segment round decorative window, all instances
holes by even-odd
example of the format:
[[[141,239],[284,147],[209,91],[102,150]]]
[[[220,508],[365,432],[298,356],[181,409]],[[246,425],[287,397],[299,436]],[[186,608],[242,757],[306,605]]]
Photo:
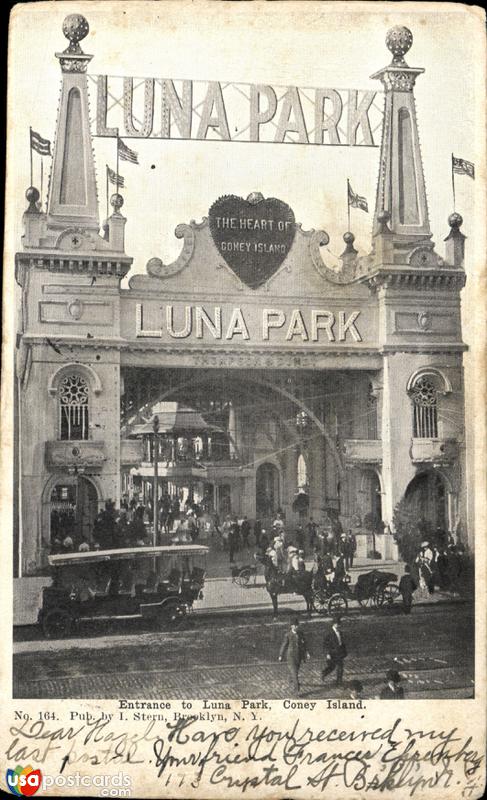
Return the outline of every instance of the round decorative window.
[[[69,406],[74,405],[87,405],[88,403],[89,388],[87,383],[80,375],[67,375],[61,382],[59,392],[60,400],[61,404]]]
[[[412,392],[412,399],[415,404],[421,406],[432,406],[436,405],[437,399],[437,391],[431,380],[425,376],[423,376],[417,380]]]

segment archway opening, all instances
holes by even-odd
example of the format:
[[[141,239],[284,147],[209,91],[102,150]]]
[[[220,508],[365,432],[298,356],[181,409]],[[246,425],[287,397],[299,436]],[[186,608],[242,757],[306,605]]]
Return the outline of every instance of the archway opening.
[[[49,544],[51,550],[55,550],[58,545],[69,536],[72,540],[75,551],[83,540],[91,543],[94,524],[98,511],[98,493],[93,483],[86,476],[61,476],[50,492],[48,517],[49,525],[49,530],[45,539]]]
[[[439,473],[432,471],[419,474],[409,483],[405,493],[405,500],[408,508],[415,518],[426,525],[431,531],[446,532],[448,528],[447,492],[444,479]]]

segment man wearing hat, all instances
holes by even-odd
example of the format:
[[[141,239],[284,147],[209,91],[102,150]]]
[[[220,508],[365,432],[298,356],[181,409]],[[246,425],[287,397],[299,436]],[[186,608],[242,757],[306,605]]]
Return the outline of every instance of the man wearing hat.
[[[343,682],[344,660],[347,655],[347,650],[340,624],[340,617],[336,615],[333,619],[333,623],[331,631],[325,636],[324,641],[325,665],[321,674],[322,682],[324,682],[325,677],[336,669],[336,686],[342,686]]]
[[[300,627],[298,618],[294,618],[291,624],[290,630],[286,633],[279,654],[279,661],[283,660],[285,654],[287,657],[287,664],[293,683],[293,687],[296,693],[300,693],[299,670],[302,662],[309,659],[309,652],[304,634]]]
[[[404,689],[399,685],[401,681],[401,675],[395,670],[391,669],[386,672],[386,678],[387,684],[381,691],[379,697],[381,699],[395,700],[396,699],[404,699]]]

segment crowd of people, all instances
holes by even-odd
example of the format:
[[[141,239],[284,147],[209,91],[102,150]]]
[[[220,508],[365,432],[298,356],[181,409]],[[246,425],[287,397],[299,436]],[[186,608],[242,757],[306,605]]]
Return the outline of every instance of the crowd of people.
[[[418,587],[432,595],[436,589],[458,592],[460,582],[464,568],[465,548],[461,543],[456,543],[452,540],[446,542],[426,540],[422,541],[414,562],[411,566],[417,580]]]
[[[356,538],[351,529],[346,533],[339,529],[326,529],[317,525],[311,517],[305,525],[299,523],[292,529],[286,522],[282,511],[278,510],[268,529],[264,528],[259,518],[253,521],[228,512],[221,524],[217,514],[209,511],[205,506],[188,500],[183,506],[180,498],[164,495],[160,500],[160,534],[157,544],[161,543],[164,535],[169,536],[171,541],[181,543],[194,543],[201,537],[215,548],[227,552],[230,564],[234,565],[239,553],[253,547],[259,560],[268,559],[279,573],[300,572],[306,570],[306,560],[313,560],[313,571],[321,573],[328,583],[338,585],[345,580],[349,569],[353,567],[357,546]],[[124,499],[119,510],[111,500],[107,500],[103,509],[97,514],[89,538],[78,531],[73,508],[52,511],[51,518],[51,553],[56,554],[150,545],[154,542],[151,528],[153,509],[133,500]],[[410,612],[415,590],[419,589],[431,594],[437,589],[457,592],[463,571],[464,547],[451,541],[429,540],[424,539],[412,563],[406,565],[399,587],[403,600],[404,612]]]

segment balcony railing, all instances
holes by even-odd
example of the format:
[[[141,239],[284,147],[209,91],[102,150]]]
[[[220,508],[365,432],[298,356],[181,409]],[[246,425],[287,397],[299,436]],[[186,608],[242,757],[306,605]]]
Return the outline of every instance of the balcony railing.
[[[74,469],[79,470],[88,468],[91,469],[101,468],[106,460],[106,450],[104,441],[68,440],[60,441],[48,441],[45,445],[46,466],[51,469]]]
[[[343,443],[345,462],[350,465],[371,464],[380,464],[382,461],[382,441],[374,439],[345,439]]]
[[[411,448],[411,459],[414,464],[421,463],[436,464],[440,465],[453,463],[458,458],[458,443],[456,439],[422,438],[413,438]]]

